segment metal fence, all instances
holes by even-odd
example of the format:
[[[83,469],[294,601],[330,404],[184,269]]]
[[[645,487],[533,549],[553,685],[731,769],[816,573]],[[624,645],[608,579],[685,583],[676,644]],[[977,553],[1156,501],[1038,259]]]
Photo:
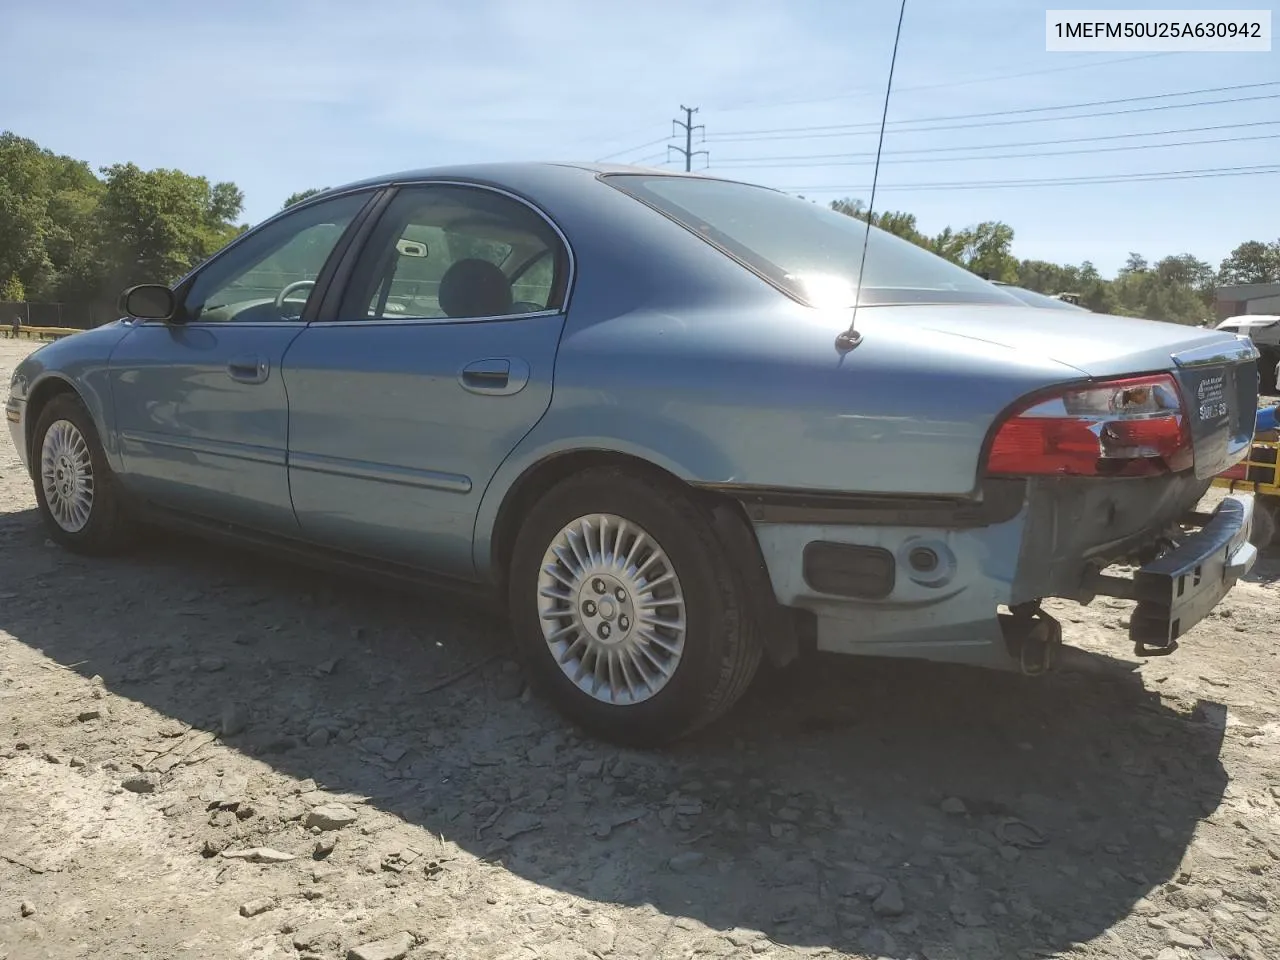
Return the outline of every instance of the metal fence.
[[[56,327],[78,329],[89,329],[117,319],[116,313],[100,305],[0,301],[0,327],[8,327],[16,317],[23,326],[41,327]]]

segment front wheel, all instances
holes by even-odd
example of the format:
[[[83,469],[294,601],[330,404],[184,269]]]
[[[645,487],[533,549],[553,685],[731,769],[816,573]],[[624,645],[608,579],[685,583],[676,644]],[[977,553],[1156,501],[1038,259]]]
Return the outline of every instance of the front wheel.
[[[762,647],[746,609],[741,581],[702,508],[676,483],[613,469],[592,469],[559,484],[539,501],[525,520],[516,541],[509,573],[509,604],[517,646],[536,683],[565,715],[604,739],[634,745],[657,745],[687,734],[724,714],[746,689],[761,660]]]
[[[133,530],[92,419],[77,396],[62,394],[52,399],[43,409],[37,421],[32,449],[35,491],[40,514],[51,538],[68,549],[85,554],[105,554],[117,552],[132,541]]]

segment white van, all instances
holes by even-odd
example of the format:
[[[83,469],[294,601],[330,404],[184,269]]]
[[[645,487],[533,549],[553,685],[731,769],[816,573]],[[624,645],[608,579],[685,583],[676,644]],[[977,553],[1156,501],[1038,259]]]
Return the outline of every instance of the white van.
[[[1248,314],[1227,318],[1218,324],[1217,328],[1250,337],[1261,354],[1258,362],[1260,378],[1259,391],[1263,394],[1273,395],[1280,391],[1277,382],[1280,378],[1280,315]]]

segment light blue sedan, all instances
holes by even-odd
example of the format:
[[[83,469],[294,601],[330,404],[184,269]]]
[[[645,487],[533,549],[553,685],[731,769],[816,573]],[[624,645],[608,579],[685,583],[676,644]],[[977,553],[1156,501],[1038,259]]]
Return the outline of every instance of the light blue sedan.
[[[1190,514],[1215,475],[1244,456],[1253,432],[1257,377],[1252,344],[1225,332],[1035,306],[909,243],[873,228],[860,280],[866,225],[809,202],[749,184],[632,168],[561,164],[507,164],[429,170],[382,177],[323,192],[247,232],[172,288],[145,284],[121,296],[127,318],[40,348],[17,367],[6,408],[14,442],[29,466],[48,535],[68,549],[99,554],[125,547],[139,523],[162,524],[280,549],[295,557],[486,591],[506,602],[518,651],[550,700],[592,733],[624,742],[657,743],[689,733],[730,709],[765,657],[783,664],[803,649],[951,661],[1038,673],[1052,665],[1062,630],[1038,605],[1047,596],[1087,602],[1100,593],[1138,600],[1130,635],[1138,654],[1167,654],[1253,564],[1251,498],[1229,496],[1210,516]],[[1119,560],[1143,565],[1132,579],[1103,572]]]

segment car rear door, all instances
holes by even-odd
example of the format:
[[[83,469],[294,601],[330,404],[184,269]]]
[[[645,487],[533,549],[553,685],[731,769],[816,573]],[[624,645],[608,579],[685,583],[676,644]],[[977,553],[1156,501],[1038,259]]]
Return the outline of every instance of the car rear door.
[[[549,219],[522,199],[486,186],[440,182],[400,187],[352,260],[341,301],[298,336],[285,359],[284,380],[290,398],[289,473],[293,504],[304,537],[321,544],[454,577],[473,577],[472,537],[480,499],[501,462],[544,414],[550,403],[555,356],[563,326],[571,259],[566,241]]]
[[[134,492],[161,507],[271,532],[297,534],[286,471],[288,403],[281,371],[286,350],[305,327],[306,310],[315,311],[312,294],[327,261],[372,194],[366,190],[304,205],[244,236],[187,279],[176,292],[181,306],[174,322],[141,321],[111,354],[110,373],[117,434],[123,464],[122,481]]]

